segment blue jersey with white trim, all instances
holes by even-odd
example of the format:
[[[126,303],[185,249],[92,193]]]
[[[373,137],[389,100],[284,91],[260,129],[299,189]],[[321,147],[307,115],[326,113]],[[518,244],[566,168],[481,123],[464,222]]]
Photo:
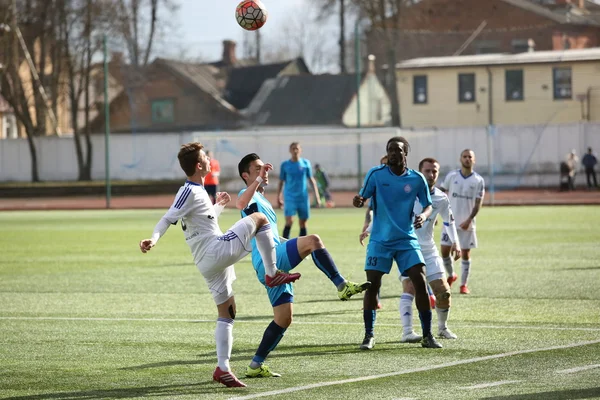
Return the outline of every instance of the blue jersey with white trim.
[[[280,180],[284,181],[284,186],[283,191],[284,201],[302,201],[308,199],[308,180],[313,177],[312,168],[310,161],[300,157],[299,160],[295,162],[291,160],[286,160],[281,164],[280,173]]]
[[[241,216],[244,217],[248,216],[256,212],[261,212],[267,217],[273,233],[273,239],[276,247],[280,242],[277,224],[277,216],[270,202],[260,193],[256,192],[246,207],[241,212]],[[256,245],[256,240],[254,237],[251,242],[252,246],[252,262],[255,267],[262,264],[262,258]],[[248,189],[244,188],[238,193],[238,198]]]
[[[412,249],[419,249],[419,243],[413,225],[413,209],[416,198],[424,208],[432,204],[427,183],[423,175],[413,169],[406,169],[405,173],[399,176],[393,173],[387,165],[381,165],[371,169],[367,174],[359,195],[366,199],[371,198],[371,206],[373,210],[373,223],[370,240],[399,250]]]

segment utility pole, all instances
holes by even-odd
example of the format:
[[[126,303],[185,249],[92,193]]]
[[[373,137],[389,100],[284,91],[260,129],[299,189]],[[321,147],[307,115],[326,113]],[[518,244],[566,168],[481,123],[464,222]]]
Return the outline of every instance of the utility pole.
[[[339,14],[340,22],[340,37],[339,41],[340,51],[340,73],[345,75],[346,71],[346,59],[345,36],[345,0],[340,0],[340,16]]]
[[[260,30],[256,30],[256,61],[259,66],[261,63],[261,35]]]
[[[11,29],[13,34],[12,37],[12,57],[16,76],[18,77],[19,67],[19,56],[18,49],[19,47],[17,33],[18,22],[17,13],[17,0],[12,0],[12,8]]]

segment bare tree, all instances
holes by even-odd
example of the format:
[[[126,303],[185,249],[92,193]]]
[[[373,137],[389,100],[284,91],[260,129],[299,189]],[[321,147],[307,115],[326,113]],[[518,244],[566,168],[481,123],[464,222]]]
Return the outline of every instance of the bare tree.
[[[346,73],[348,69],[346,65],[347,59],[347,50],[348,42],[346,39],[346,23],[349,16],[356,16],[360,10],[359,0],[317,0],[316,3],[319,4],[320,9],[317,17],[317,21],[321,22],[331,17],[336,11],[338,15],[339,33],[338,47],[339,45],[339,65],[340,73]]]
[[[0,72],[1,93],[13,110],[17,120],[24,129],[31,155],[31,180],[35,182],[39,181],[38,162],[35,137],[47,134],[48,129],[47,122],[51,114],[52,130],[56,134],[58,129],[54,111],[58,102],[60,81],[60,62],[53,64],[59,56],[53,29],[57,16],[55,5],[57,0],[28,0],[17,5],[17,1],[13,0],[11,4],[0,3],[0,14],[11,18],[4,22],[2,46],[7,63]],[[18,16],[23,13],[23,33],[20,27],[22,23]],[[53,88],[48,97],[45,88]]]
[[[396,44],[399,40],[402,31],[401,20],[402,15],[406,8],[418,2],[414,0],[360,0],[360,6],[365,15],[369,18],[372,28],[380,32],[384,42],[386,55],[386,60],[388,65],[386,82],[388,83],[387,88],[391,99],[392,113],[392,126],[401,126],[400,113],[400,107],[398,95],[397,78],[395,68],[397,61]]]
[[[159,10],[166,12],[174,12],[178,6],[176,0],[102,0],[103,2],[114,5],[112,16],[115,26],[115,31],[119,36],[124,45],[127,50],[128,59],[131,66],[135,68],[147,65],[149,63],[153,48],[156,43],[156,37],[160,29],[168,26],[166,19],[158,20]]]
[[[281,61],[302,56],[313,72],[330,72],[334,67],[336,58],[335,43],[327,38],[335,37],[325,30],[328,28],[316,20],[317,10],[314,8],[308,11],[313,18],[304,20],[294,19],[286,21],[282,26],[276,42],[269,43],[265,48],[269,49],[262,58],[267,62]]]

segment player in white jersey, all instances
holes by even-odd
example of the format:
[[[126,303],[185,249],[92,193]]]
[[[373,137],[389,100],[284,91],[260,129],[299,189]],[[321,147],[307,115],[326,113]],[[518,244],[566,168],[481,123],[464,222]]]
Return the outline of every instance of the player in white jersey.
[[[176,223],[180,220],[186,241],[190,248],[196,265],[206,281],[217,306],[218,316],[215,334],[218,364],[212,379],[229,387],[246,387],[231,371],[229,362],[233,343],[232,331],[236,308],[232,287],[232,283],[236,278],[233,265],[251,252],[251,240],[256,237],[256,243],[265,267],[265,285],[272,287],[292,282],[300,278],[300,274],[290,274],[277,270],[273,235],[268,220],[264,214],[256,213],[242,219],[235,224],[223,235],[217,219],[224,207],[230,200],[230,196],[225,192],[217,193],[216,203],[213,205],[203,185],[205,176],[210,172],[210,160],[203,151],[203,145],[199,143],[189,143],[182,146],[178,154],[179,163],[187,177],[185,184],[180,188],[171,207],[157,224],[150,239],[143,239],[139,245],[143,253],[150,251],[171,225]]]
[[[457,337],[447,326],[451,302],[451,291],[446,279],[443,265],[434,240],[434,226],[438,215],[440,215],[452,243],[451,252],[456,260],[460,258],[461,250],[458,242],[455,222],[449,200],[445,193],[435,187],[439,174],[440,163],[432,158],[425,158],[419,164],[419,170],[427,180],[432,201],[433,210],[431,215],[416,232],[421,251],[425,259],[427,281],[434,293],[436,300],[436,311],[438,319],[438,337],[448,339],[456,339]],[[423,338],[414,332],[412,323],[413,319],[412,306],[415,292],[411,280],[399,274],[403,287],[403,293],[401,297],[399,309],[403,330],[401,342],[417,343]],[[416,201],[412,212],[416,215],[422,213],[422,206]]]
[[[461,169],[449,172],[441,186],[441,190],[447,194],[458,225],[457,231],[461,249],[462,263],[460,294],[470,294],[467,284],[471,266],[470,251],[477,247],[476,226],[475,218],[481,208],[485,192],[485,186],[483,178],[472,169],[476,161],[474,152],[469,149],[464,149],[460,157]],[[441,253],[444,265],[448,274],[448,281],[450,285],[457,279],[450,254],[452,244],[445,226],[442,231],[441,244]]]

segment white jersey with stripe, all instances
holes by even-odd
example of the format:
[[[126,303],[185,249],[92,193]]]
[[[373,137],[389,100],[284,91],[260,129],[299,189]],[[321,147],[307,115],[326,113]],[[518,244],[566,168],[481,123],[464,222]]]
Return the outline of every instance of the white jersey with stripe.
[[[426,257],[429,255],[437,255],[437,248],[434,239],[434,227],[437,216],[440,215],[443,221],[444,225],[448,226],[450,224],[454,223],[454,219],[450,205],[450,201],[444,192],[437,188],[434,188],[430,193],[432,204],[432,212],[430,217],[425,222],[421,228],[415,230],[422,253]],[[415,201],[413,211],[416,216],[423,211],[423,208],[419,202]]]
[[[457,225],[459,225],[469,218],[475,205],[476,199],[483,199],[485,192],[485,188],[484,179],[478,173],[474,172],[467,176],[462,175],[461,169],[449,172],[441,186],[448,196],[452,210],[456,219]],[[474,218],[468,230],[474,230],[476,226],[476,222]]]
[[[195,245],[193,247],[195,258],[200,259],[204,253],[206,247],[211,240],[223,234],[218,224],[218,218],[223,208],[222,206],[213,206],[213,205],[205,189],[202,185],[192,182],[186,181],[184,185],[179,189],[174,201],[170,208],[155,227],[152,239],[156,243],[160,237],[164,234],[170,225],[174,225],[180,220],[183,231],[187,242],[192,247],[191,239]]]

